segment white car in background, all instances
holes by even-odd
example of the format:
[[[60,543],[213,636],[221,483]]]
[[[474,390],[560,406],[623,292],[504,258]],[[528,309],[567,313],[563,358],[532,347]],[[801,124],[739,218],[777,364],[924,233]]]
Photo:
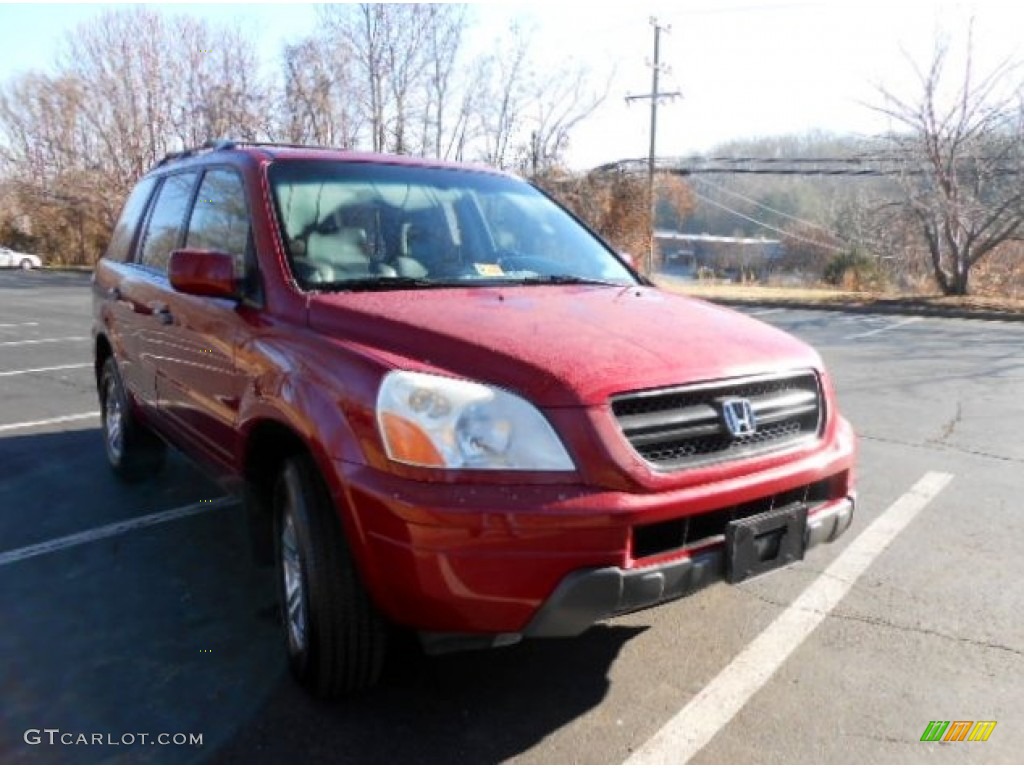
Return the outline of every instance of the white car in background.
[[[18,252],[6,247],[0,246],[0,268],[12,268],[16,267],[26,270],[42,267],[42,260],[36,255]]]

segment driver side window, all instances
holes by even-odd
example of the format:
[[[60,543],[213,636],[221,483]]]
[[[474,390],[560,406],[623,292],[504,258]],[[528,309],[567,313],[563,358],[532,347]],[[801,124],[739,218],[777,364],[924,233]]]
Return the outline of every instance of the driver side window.
[[[233,255],[235,274],[241,277],[246,294],[256,298],[258,291],[258,281],[254,248],[251,236],[250,223],[243,180],[239,174],[227,168],[213,168],[206,171],[199,188],[189,223],[186,244],[188,248],[220,251]]]
[[[237,274],[243,275],[246,271],[246,253],[249,241],[249,220],[242,179],[233,171],[221,167],[206,171],[199,189],[189,224],[186,247],[191,248],[222,251],[235,257],[235,267]]]

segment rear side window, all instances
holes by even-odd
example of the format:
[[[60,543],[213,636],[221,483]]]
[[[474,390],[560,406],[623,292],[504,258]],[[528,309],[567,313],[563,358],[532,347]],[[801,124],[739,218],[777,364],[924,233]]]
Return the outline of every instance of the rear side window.
[[[210,170],[205,174],[197,195],[188,230],[186,247],[221,251],[235,256],[235,273],[243,276],[246,272],[245,257],[249,239],[249,219],[245,198],[244,185],[239,175],[228,169],[219,168]]]
[[[140,182],[131,193],[126,202],[112,236],[106,254],[106,258],[116,261],[123,262],[128,260],[134,238],[144,214],[156,180],[151,177]]]
[[[166,272],[171,251],[178,247],[185,218],[185,214],[190,202],[196,178],[196,172],[167,176],[159,191],[140,245],[138,261],[147,266]]]

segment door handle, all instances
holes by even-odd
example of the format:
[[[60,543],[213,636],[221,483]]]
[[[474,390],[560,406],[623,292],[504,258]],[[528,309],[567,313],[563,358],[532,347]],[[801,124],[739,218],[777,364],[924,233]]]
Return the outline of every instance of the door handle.
[[[152,313],[161,323],[161,324],[168,325],[172,324],[174,319],[169,307],[163,302],[153,302],[148,305]]]

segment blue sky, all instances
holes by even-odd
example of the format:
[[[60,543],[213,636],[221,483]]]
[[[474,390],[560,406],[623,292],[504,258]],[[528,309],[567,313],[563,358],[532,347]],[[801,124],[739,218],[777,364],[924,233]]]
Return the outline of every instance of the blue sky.
[[[466,45],[478,51],[497,37],[513,17],[534,29],[534,55],[552,68],[567,60],[583,62],[604,79],[614,72],[605,105],[575,132],[569,156],[571,164],[585,168],[611,159],[645,156],[648,142],[648,109],[642,105],[626,106],[625,95],[650,91],[651,15],[673,28],[662,40],[663,60],[671,69],[662,86],[683,92],[683,98],[660,110],[658,154],[676,155],[705,150],[727,139],[821,130],[868,134],[885,130],[887,124],[864,104],[877,102],[876,82],[909,94],[913,84],[907,56],[922,62],[931,51],[937,34],[947,34],[956,51],[971,16],[975,18],[979,68],[1024,53],[1024,2],[1007,0],[636,0],[578,4],[550,1],[541,3],[482,3],[472,9],[478,23]],[[101,12],[105,5],[0,4],[0,81],[19,70],[49,67],[68,30]],[[282,43],[312,31],[316,22],[314,7],[299,3],[288,5],[217,5],[159,4],[165,12],[193,14],[214,22],[238,19],[250,30],[266,63],[274,60]]]
[[[68,32],[79,24],[97,16],[105,9],[116,7],[112,4],[32,4],[0,3],[0,79],[5,79],[14,72],[25,69],[46,68],[52,64],[55,54]],[[250,29],[265,59],[276,56],[284,39],[298,37],[311,31],[315,22],[314,6],[296,3],[291,5],[285,4],[151,4],[167,13],[198,16],[214,23],[225,23],[237,20]]]

